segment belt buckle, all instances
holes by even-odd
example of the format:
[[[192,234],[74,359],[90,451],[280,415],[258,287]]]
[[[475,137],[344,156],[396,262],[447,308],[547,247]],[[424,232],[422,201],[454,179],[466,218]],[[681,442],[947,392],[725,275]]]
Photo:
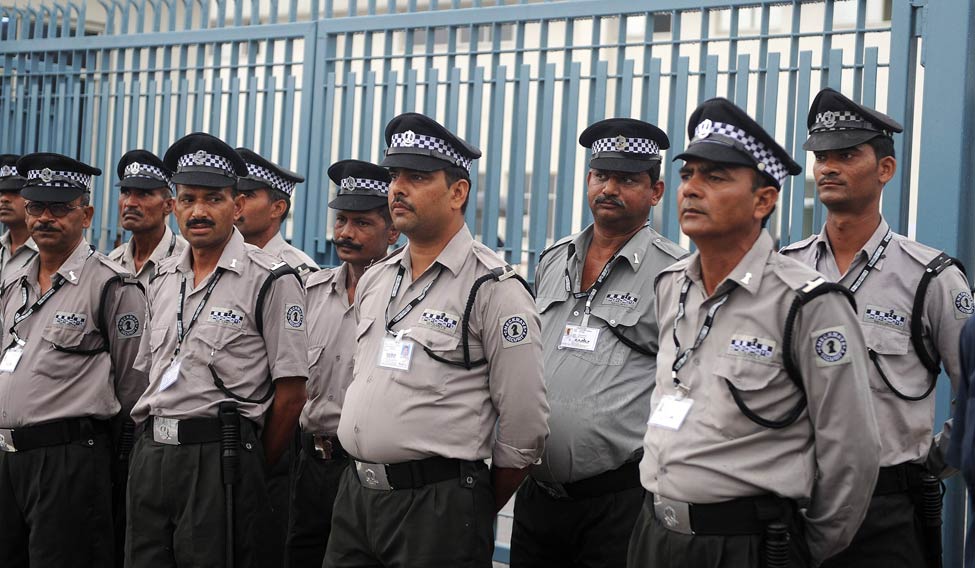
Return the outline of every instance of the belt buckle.
[[[667,529],[676,532],[689,535],[693,535],[694,533],[691,526],[689,510],[691,506],[687,503],[673,500],[654,494],[653,501],[655,517],[661,521]]]
[[[393,489],[388,480],[385,464],[362,462],[356,460],[355,463],[357,475],[362,486],[369,489],[389,491]]]
[[[571,496],[566,491],[562,483],[541,481],[535,480],[535,483],[547,494],[552,498],[558,500],[570,500]]]
[[[13,430],[0,428],[0,451],[9,452],[16,452],[17,450],[14,444],[13,437]]]
[[[154,415],[152,418],[153,432],[153,438],[155,442],[171,445],[180,445],[178,434],[179,428],[179,419],[163,418]]]
[[[333,458],[333,445],[331,440],[327,436],[321,435],[313,435],[313,442],[315,454],[319,459],[330,460]]]

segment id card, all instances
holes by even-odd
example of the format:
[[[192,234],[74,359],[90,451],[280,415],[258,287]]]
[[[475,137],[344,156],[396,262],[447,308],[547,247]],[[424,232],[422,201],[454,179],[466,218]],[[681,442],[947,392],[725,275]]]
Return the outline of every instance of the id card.
[[[2,360],[0,360],[0,372],[12,373],[17,366],[23,355],[24,349],[24,345],[17,343],[8,348],[3,354]]]
[[[649,419],[648,424],[652,426],[656,426],[676,431],[680,429],[689,412],[694,401],[689,398],[683,398],[679,399],[675,396],[671,395],[666,395],[661,400]]]
[[[384,339],[379,362],[380,367],[404,371],[408,371],[410,368],[413,350],[415,343],[411,340],[406,340],[395,337],[388,337]]]
[[[173,360],[164,372],[162,376],[160,384],[156,392],[161,392],[169,388],[173,384],[175,383],[179,376],[182,358],[180,357]]]
[[[573,349],[591,352],[595,350],[600,329],[570,324],[566,324],[564,332],[561,337],[559,349]]]

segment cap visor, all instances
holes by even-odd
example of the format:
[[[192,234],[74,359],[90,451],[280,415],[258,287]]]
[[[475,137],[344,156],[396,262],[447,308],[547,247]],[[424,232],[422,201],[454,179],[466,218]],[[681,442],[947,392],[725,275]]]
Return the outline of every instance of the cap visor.
[[[808,138],[803,145],[803,149],[807,151],[818,151],[835,150],[851,148],[882,135],[881,133],[864,130],[848,130],[844,131],[818,132],[810,134]]]
[[[260,189],[265,189],[269,187],[266,182],[259,181],[246,178],[239,178],[237,185],[237,191],[254,191]]]
[[[389,168],[399,168],[420,171],[435,171],[445,169],[453,164],[449,162],[428,156],[406,153],[387,154],[380,165]]]
[[[360,196],[348,195],[341,195],[335,198],[328,203],[328,207],[336,210],[359,211],[366,211],[375,209],[388,205],[388,200],[378,196]]]
[[[648,171],[656,164],[660,163],[659,161],[649,160],[634,160],[622,158],[614,158],[603,157],[590,159],[590,168],[607,171],[616,171],[632,173]]]
[[[133,177],[121,180],[116,184],[118,187],[125,188],[133,188],[145,190],[151,190],[165,188],[168,192],[169,186],[155,179],[145,178]]]
[[[0,180],[0,191],[19,191],[25,185],[27,180],[25,178],[17,176],[12,176]]]
[[[69,202],[74,200],[83,195],[84,191],[76,188],[40,186],[29,186],[21,189],[21,196],[29,201],[50,202]]]
[[[674,160],[681,159],[685,160],[692,159],[702,159],[718,163],[732,164],[755,168],[755,163],[754,159],[731,147],[718,143],[702,141],[689,146],[680,154],[675,157]]]
[[[173,175],[170,182],[174,185],[178,184],[197,187],[206,187],[219,188],[236,187],[237,180],[224,175],[206,172],[181,172]]]

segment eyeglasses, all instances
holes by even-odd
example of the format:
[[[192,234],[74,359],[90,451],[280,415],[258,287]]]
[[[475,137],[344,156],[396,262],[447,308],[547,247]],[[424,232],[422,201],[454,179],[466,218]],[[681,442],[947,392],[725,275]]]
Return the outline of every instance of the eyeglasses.
[[[82,206],[72,206],[62,202],[47,202],[31,201],[26,204],[26,211],[30,216],[38,217],[42,215],[46,208],[55,218],[61,218],[66,216],[72,211],[76,209],[82,208]]]

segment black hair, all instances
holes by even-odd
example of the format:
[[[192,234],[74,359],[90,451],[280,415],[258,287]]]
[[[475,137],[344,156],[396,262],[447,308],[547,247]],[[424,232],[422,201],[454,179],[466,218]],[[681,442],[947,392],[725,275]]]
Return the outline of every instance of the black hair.
[[[878,162],[885,157],[892,157],[896,158],[893,139],[887,136],[877,136],[864,143],[873,148],[876,158]]]
[[[446,183],[448,188],[458,181],[463,180],[467,180],[470,186],[471,181],[470,174],[468,170],[462,167],[454,165],[444,168],[444,171]],[[470,195],[470,191],[469,190],[461,209],[462,214],[466,212]]]

